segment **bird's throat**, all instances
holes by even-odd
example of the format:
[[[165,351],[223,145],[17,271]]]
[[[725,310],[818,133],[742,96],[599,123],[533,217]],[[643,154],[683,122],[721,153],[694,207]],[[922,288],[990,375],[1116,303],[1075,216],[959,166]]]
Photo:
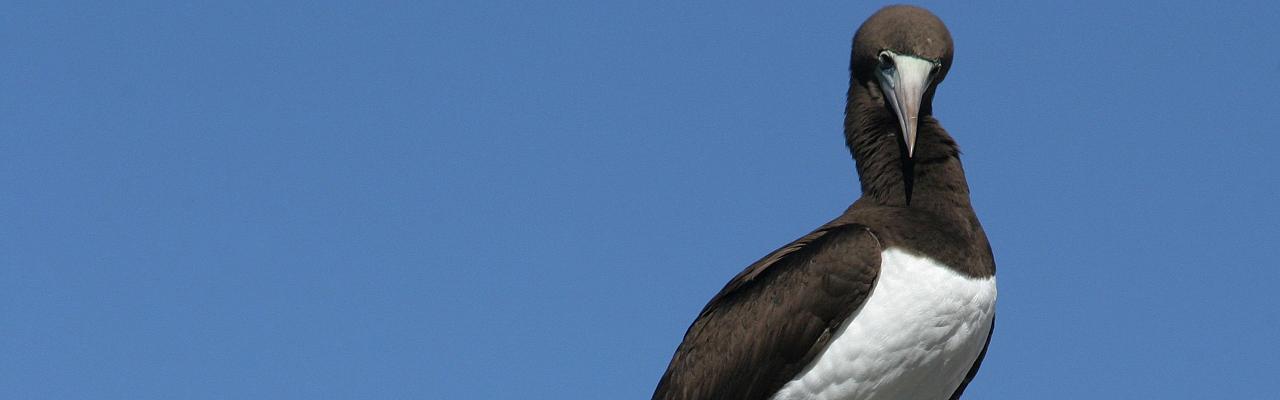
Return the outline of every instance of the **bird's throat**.
[[[852,95],[846,113],[845,130],[846,142],[856,163],[863,200],[884,206],[922,208],[934,208],[969,207],[968,188],[958,156],[958,148],[947,132],[928,114],[921,115],[914,155],[909,158],[895,115],[885,108],[883,101],[865,93]]]

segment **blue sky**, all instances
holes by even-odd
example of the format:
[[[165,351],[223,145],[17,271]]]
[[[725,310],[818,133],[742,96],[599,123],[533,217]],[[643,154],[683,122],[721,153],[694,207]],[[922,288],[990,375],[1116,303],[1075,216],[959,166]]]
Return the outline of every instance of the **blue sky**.
[[[647,398],[697,310],[733,275],[752,261],[834,217],[858,196],[856,176],[841,136],[850,37],[879,4],[820,2],[801,7],[763,2],[332,3],[43,3],[0,5],[0,186],[0,328],[0,390],[6,398],[214,399],[219,398]],[[935,99],[935,114],[961,143],[974,202],[997,255],[1000,289],[998,330],[969,399],[1260,398],[1272,396],[1280,361],[1279,183],[1274,154],[1280,143],[1280,4],[1261,2],[1178,2],[1152,7],[1108,1],[1047,4],[926,4],[948,24],[956,43],[955,64]]]

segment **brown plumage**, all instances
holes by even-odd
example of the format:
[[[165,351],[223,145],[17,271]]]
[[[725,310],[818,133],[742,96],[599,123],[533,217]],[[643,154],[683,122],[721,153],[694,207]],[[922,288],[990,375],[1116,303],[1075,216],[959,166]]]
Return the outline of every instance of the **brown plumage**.
[[[952,62],[952,38],[940,20],[924,9],[906,6],[883,8],[865,22],[855,35],[851,59],[851,77],[845,124],[845,140],[855,160],[863,194],[841,216],[747,267],[713,297],[690,327],[653,395],[653,399],[768,399],[823,351],[838,327],[868,299],[880,270],[880,252],[889,247],[906,248],[937,260],[970,277],[993,276],[996,267],[985,234],[972,209],[956,143],[932,116],[931,100]],[[913,150],[896,108],[877,78],[878,68],[889,71],[885,55],[906,55],[932,63],[927,88],[921,95]],[[980,355],[952,398],[958,398],[981,363]]]

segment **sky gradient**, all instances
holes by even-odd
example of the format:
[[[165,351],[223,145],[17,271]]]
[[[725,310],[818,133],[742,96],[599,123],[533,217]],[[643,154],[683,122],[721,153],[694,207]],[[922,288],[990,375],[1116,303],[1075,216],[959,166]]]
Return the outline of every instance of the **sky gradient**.
[[[851,34],[880,4],[821,2],[800,7],[763,2],[533,2],[318,2],[6,3],[0,6],[0,185],[0,333],[0,393],[6,398],[174,399],[305,398],[647,399],[685,330],[707,300],[744,266],[836,216],[858,196],[857,178],[841,132]],[[1280,244],[1280,185],[1274,157],[1280,144],[1280,6],[1275,2],[1173,2],[1156,7],[1087,0],[1061,4],[924,3],[948,24],[956,45],[954,65],[934,100],[935,115],[960,144],[975,207],[996,252],[999,285],[998,324],[987,358],[966,399],[1166,398],[1267,398],[1280,368]]]

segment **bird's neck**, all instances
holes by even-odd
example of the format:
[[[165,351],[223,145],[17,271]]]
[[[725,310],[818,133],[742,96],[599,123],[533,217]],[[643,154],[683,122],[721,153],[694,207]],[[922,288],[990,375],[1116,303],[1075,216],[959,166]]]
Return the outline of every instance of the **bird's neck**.
[[[858,200],[869,205],[916,208],[944,214],[965,214],[955,216],[967,219],[972,212],[969,196],[969,190],[959,158],[959,150],[955,142],[932,116],[929,104],[925,103],[918,122],[917,135],[913,156],[908,158],[895,115],[886,108],[883,99],[872,95],[867,89],[851,93],[845,121],[846,142],[853,154],[861,184],[862,198]]]

